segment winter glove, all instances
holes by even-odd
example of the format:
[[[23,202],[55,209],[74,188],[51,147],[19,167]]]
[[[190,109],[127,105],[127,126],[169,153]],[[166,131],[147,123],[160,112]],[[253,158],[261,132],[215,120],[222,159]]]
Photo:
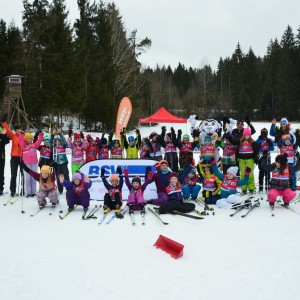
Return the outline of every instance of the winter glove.
[[[105,169],[102,168],[101,171],[101,176],[102,178],[105,177]]]
[[[214,165],[216,164],[216,158],[214,156],[211,160],[211,164]]]
[[[148,174],[147,178],[148,180],[152,180],[153,178],[154,172],[150,171]]]
[[[180,139],[181,141],[182,131],[180,128],[177,133],[178,133],[177,137],[179,141]]]
[[[126,127],[123,127],[123,133],[126,134],[127,130],[126,131]]]
[[[122,169],[119,165],[116,170],[119,175],[122,175],[123,174]]]
[[[80,135],[83,140],[85,136],[84,135],[82,131],[80,131]]]
[[[68,132],[68,136],[71,137],[72,137],[73,132],[71,128]]]
[[[220,128],[216,131],[218,135],[218,137],[221,137],[222,132],[222,128]]]
[[[161,129],[162,129],[162,133],[165,134],[166,132],[166,126],[162,126]]]
[[[6,114],[5,113],[2,117],[1,122],[7,122],[7,119],[8,115]]]
[[[195,129],[194,129],[192,134],[193,138],[194,138],[198,137],[199,139],[199,130]]]
[[[140,130],[138,129],[135,130],[136,135],[140,135]]]
[[[127,176],[129,175],[129,172],[127,168],[125,169],[124,170],[124,175]]]
[[[250,120],[248,116],[245,116],[245,121],[250,128],[251,121],[250,123]]]
[[[249,176],[251,171],[251,168],[250,167],[246,167],[245,172],[245,176]]]
[[[113,132],[112,130],[109,134],[109,141],[112,141],[113,136]]]
[[[173,127],[172,126],[170,130],[172,135],[176,134],[175,133],[175,131]]]
[[[225,126],[225,123],[230,124],[230,121],[228,117],[226,116],[224,116],[223,119],[223,126]]]

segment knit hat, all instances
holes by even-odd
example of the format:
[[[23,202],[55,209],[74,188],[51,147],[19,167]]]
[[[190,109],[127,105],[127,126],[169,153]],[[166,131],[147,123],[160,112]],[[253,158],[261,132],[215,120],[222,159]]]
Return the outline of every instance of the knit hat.
[[[191,174],[196,175],[196,169],[194,168],[193,167],[190,171]]]
[[[153,132],[149,135],[149,139],[153,139],[153,137],[158,135],[157,132]]]
[[[110,181],[119,181],[119,178],[117,174],[112,174],[110,178]]]
[[[55,135],[54,140],[61,140],[61,139],[60,135]]]
[[[32,139],[33,139],[33,135],[30,133],[26,133],[24,137],[25,142],[26,141],[31,138]]]
[[[89,140],[93,140],[92,136],[89,134],[86,136],[87,141],[88,140],[89,142]]]
[[[49,136],[44,136],[44,140],[43,138],[44,143],[49,143],[50,141],[50,140]]]
[[[74,139],[81,139],[81,135],[78,133],[74,133]]]
[[[160,160],[159,164],[160,162],[160,166],[162,164],[167,164],[168,166],[168,162],[165,160]]]
[[[137,176],[132,179],[132,183],[137,182],[141,185],[141,181],[140,177]]]
[[[82,178],[81,173],[77,172],[75,172],[72,177],[72,181],[77,180],[81,180]]]
[[[284,117],[280,120],[280,124],[286,124],[287,126],[288,122],[287,118]]]
[[[167,135],[170,139],[171,137],[171,133],[167,133],[166,136],[167,138]]]
[[[190,138],[190,136],[188,134],[184,134],[182,137],[184,140],[185,138],[189,140]]]
[[[264,129],[261,129],[261,134],[265,134],[268,135],[268,130],[266,128],[262,128]]]
[[[251,130],[248,126],[247,128],[244,128],[243,133],[243,135],[250,135],[251,137]]]
[[[14,130],[16,130],[21,129],[21,126],[17,124],[15,125],[14,126]]]
[[[46,173],[50,174],[51,172],[51,167],[47,165],[43,165],[41,168],[41,173]]]
[[[128,138],[128,142],[134,142],[135,140],[133,136],[129,136]]]
[[[210,136],[206,136],[204,139],[204,142],[211,142],[211,137]]]
[[[240,119],[236,121],[238,122],[236,123],[240,123],[244,124],[244,120]]]
[[[120,144],[120,140],[118,138],[114,138],[112,142],[113,144],[118,143]]]
[[[287,155],[285,152],[283,155],[279,155],[275,158],[275,162],[279,162],[280,164],[285,165],[287,164]]]
[[[232,166],[234,167],[230,167],[227,171],[227,173],[229,173],[235,176],[233,177],[236,177],[238,171],[238,167],[236,166]]]
[[[174,172],[171,172],[169,178],[174,177],[176,177],[179,181],[179,177],[178,173]]]
[[[101,141],[102,139],[102,144],[106,145],[107,143],[107,138],[102,138]]]

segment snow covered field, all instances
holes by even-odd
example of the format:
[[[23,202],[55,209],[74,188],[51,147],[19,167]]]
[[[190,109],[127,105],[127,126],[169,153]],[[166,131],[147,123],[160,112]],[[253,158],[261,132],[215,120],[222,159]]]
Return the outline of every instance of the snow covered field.
[[[203,220],[197,220],[171,215],[161,215],[170,225],[163,225],[150,212],[146,214],[146,225],[142,227],[140,216],[136,215],[137,225],[132,227],[128,213],[123,220],[116,219],[110,224],[97,225],[97,220],[81,220],[82,210],[78,208],[64,220],[60,220],[58,210],[51,217],[48,213],[50,208],[45,209],[34,217],[29,216],[37,210],[37,200],[32,198],[24,199],[23,206],[25,214],[21,213],[21,199],[13,205],[3,206],[2,203],[9,198],[8,194],[0,197],[0,299],[35,300],[76,299],[136,300],[165,299],[169,300],[186,299],[192,300],[209,299],[243,299],[255,300],[266,299],[284,299],[295,300],[300,298],[298,286],[300,279],[300,215],[277,205],[275,209],[275,217],[271,217],[265,194],[260,206],[243,219],[238,214],[230,219],[229,215],[233,211],[216,209],[215,216],[209,215]],[[160,234],[175,240],[185,245],[183,257],[176,260],[153,245]],[[9,191],[10,171],[10,145],[7,149],[5,191]],[[270,128],[270,123],[253,123],[258,133],[263,127]],[[61,195],[62,210],[67,211],[65,195]],[[143,136],[155,130],[143,127],[141,131]],[[299,203],[290,206],[300,213]],[[98,212],[98,221],[103,212]],[[165,124],[168,130],[172,124]],[[181,126],[173,124],[176,130]],[[97,202],[91,201],[92,208]],[[189,132],[188,124],[185,130]],[[181,125],[184,133],[185,128]],[[255,173],[257,178],[257,167]]]

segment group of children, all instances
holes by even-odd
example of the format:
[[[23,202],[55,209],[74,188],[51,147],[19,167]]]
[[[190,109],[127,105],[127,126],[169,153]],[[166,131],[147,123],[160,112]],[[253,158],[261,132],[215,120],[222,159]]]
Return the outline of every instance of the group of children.
[[[175,210],[183,212],[193,211],[195,206],[189,199],[196,200],[199,196],[207,204],[215,204],[220,208],[226,208],[243,201],[237,190],[239,186],[244,194],[253,194],[255,190],[254,171],[255,163],[259,169],[259,191],[267,190],[270,205],[274,205],[277,196],[281,195],[286,206],[296,195],[295,159],[299,141],[297,137],[289,128],[288,121],[284,117],[280,122],[280,127],[273,121],[270,134],[275,136],[276,143],[280,149],[280,154],[276,157],[275,162],[271,163],[270,153],[274,150],[274,142],[268,136],[268,130],[263,128],[258,138],[255,142],[250,135],[256,132],[249,120],[247,129],[241,119],[237,123],[237,129],[232,131],[225,131],[222,137],[219,132],[216,141],[212,141],[210,136],[205,137],[201,145],[196,127],[193,132],[193,142],[188,134],[183,134],[179,129],[176,136],[173,127],[168,134],[164,125],[160,135],[153,131],[148,138],[141,139],[140,131],[136,129],[136,139],[132,136],[126,137],[126,128],[121,129],[121,140],[114,138],[110,132],[108,142],[103,133],[101,139],[93,139],[90,135],[84,136],[82,132],[76,133],[69,131],[67,141],[60,130],[54,128],[50,136],[39,132],[34,136],[30,133],[24,134],[15,127],[15,134],[11,131],[5,121],[2,124],[7,134],[19,150],[19,163],[23,170],[27,173],[25,181],[27,197],[37,196],[38,204],[42,207],[46,205],[46,196],[50,199],[51,205],[57,205],[64,186],[67,190],[66,199],[70,211],[77,205],[82,205],[85,210],[89,207],[90,196],[88,190],[92,184],[91,180],[78,171],[82,164],[96,159],[123,158],[123,150],[126,149],[126,158],[139,158],[156,160],[156,173],[146,169],[145,180],[143,184],[140,177],[134,177],[130,183],[128,170],[117,167],[117,174],[112,174],[109,181],[105,175],[105,170],[101,169],[101,177],[107,192],[104,197],[104,213],[114,210],[118,218],[122,218],[122,191],[124,180],[129,190],[128,205],[130,214],[139,209],[144,214],[146,204],[158,204],[160,213],[171,212]],[[156,183],[158,198],[145,201],[143,194],[148,184]],[[67,146],[72,152],[72,179],[69,178],[68,163],[66,152]],[[221,166],[216,166],[216,147],[223,148]],[[193,152],[196,147],[200,150],[200,161],[195,164]],[[17,189],[11,181],[11,192],[13,197]],[[39,184],[39,190],[36,192],[36,180]],[[162,148],[166,149],[163,160]],[[40,151],[39,161],[37,151]],[[179,148],[179,157],[176,155]],[[202,194],[199,195],[202,186]]]

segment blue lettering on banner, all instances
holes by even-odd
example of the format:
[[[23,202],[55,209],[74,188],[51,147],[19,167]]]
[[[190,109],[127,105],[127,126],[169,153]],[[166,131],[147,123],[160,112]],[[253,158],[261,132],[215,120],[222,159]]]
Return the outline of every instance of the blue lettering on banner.
[[[88,175],[90,176],[101,175],[101,170],[104,169],[105,169],[105,174],[107,177],[107,175],[116,173],[116,171],[117,167],[113,165],[103,165],[100,170],[99,166],[98,166],[93,165],[89,167],[89,171]],[[131,174],[140,175],[144,175],[145,173],[146,167],[150,167],[149,166],[141,165],[130,165],[132,166],[125,165],[127,166],[121,165],[123,166],[120,166],[123,172],[124,172],[124,169],[128,169],[130,175]],[[155,167],[153,166],[151,166],[151,171],[155,172]]]

